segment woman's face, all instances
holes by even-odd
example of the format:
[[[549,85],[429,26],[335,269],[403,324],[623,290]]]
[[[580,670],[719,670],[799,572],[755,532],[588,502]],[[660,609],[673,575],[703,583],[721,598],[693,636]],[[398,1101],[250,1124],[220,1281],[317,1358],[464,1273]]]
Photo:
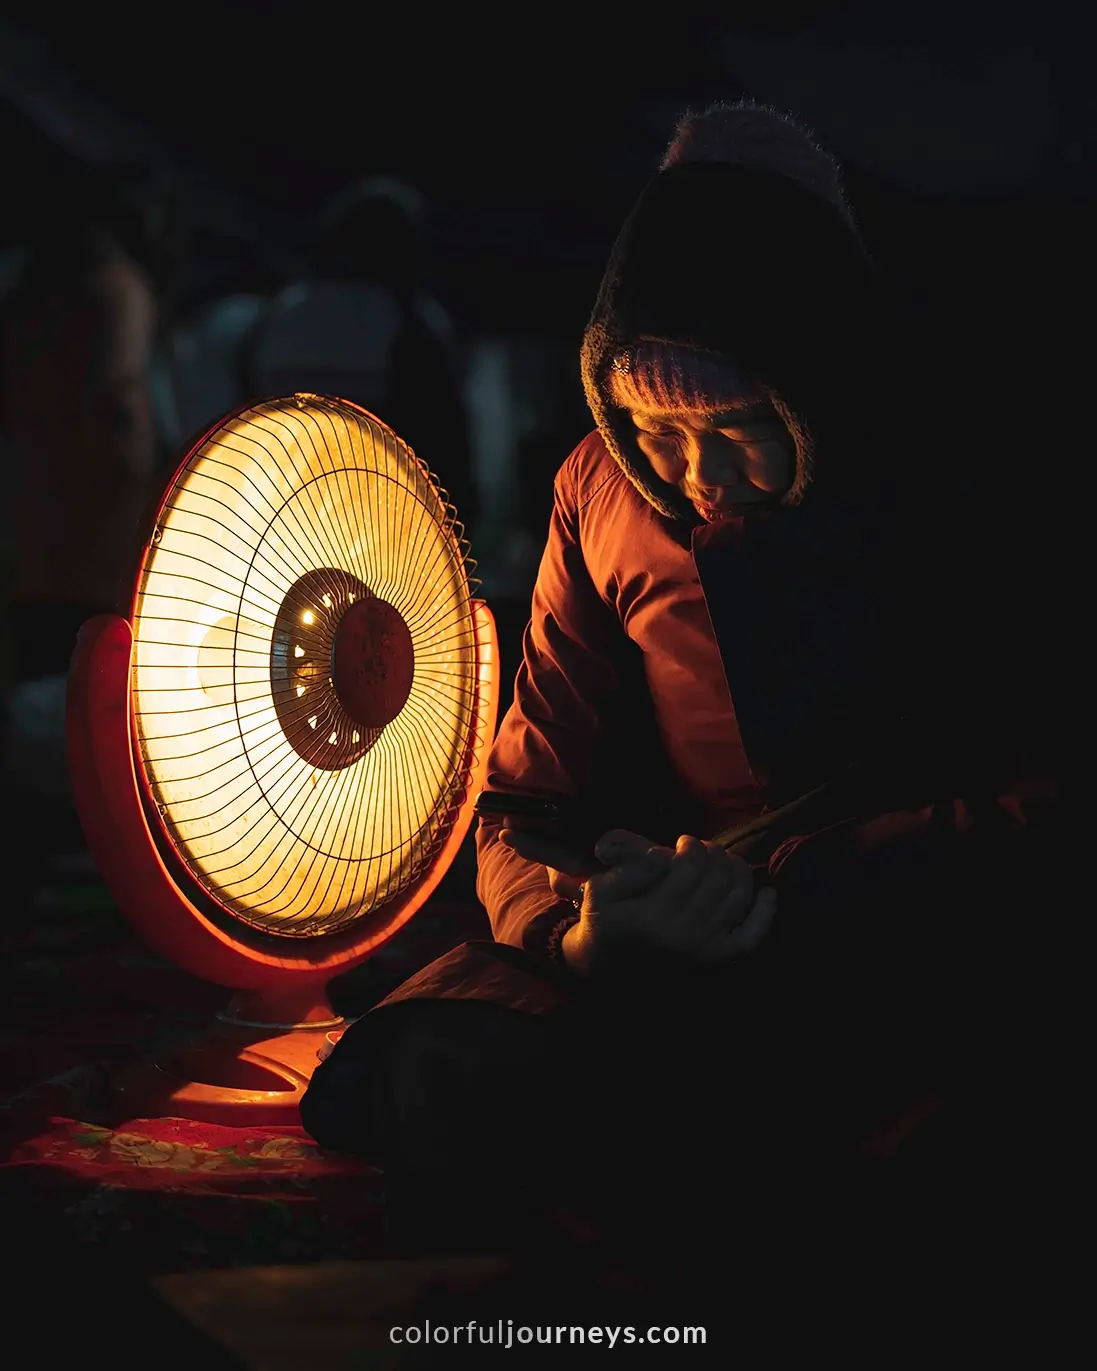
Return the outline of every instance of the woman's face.
[[[639,445],[659,478],[677,487],[705,519],[715,522],[743,508],[775,501],[788,490],[794,477],[795,447],[784,423],[768,401],[712,413],[700,411],[670,414],[630,411]]]

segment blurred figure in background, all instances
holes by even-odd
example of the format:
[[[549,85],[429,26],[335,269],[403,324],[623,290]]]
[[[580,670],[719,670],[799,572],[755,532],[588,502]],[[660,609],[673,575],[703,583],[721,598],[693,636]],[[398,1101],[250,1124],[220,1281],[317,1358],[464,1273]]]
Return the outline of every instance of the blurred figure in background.
[[[480,516],[468,415],[463,399],[451,325],[445,311],[429,291],[425,278],[425,206],[418,192],[401,181],[375,177],[346,188],[323,212],[312,250],[311,277],[282,289],[255,329],[244,368],[245,384],[252,398],[306,391],[338,395],[361,405],[389,425],[437,475],[466,528],[472,529]]]
[[[133,571],[140,520],[154,492],[157,439],[152,369],[167,262],[166,205],[143,177],[126,169],[81,170],[46,194],[36,208],[27,257],[0,313],[0,413],[11,571],[11,619],[17,681],[65,672],[78,626],[90,614],[115,608],[120,586]]]
[[[172,272],[171,211],[167,197],[141,171],[113,168],[81,168],[54,181],[33,203],[22,266],[0,309],[0,450],[8,571],[5,592],[10,660],[3,752],[10,779],[18,788],[64,802],[68,792],[64,751],[64,681],[79,625],[90,615],[115,609],[123,586],[133,578],[142,520],[158,484],[156,406],[153,375],[157,338]]]

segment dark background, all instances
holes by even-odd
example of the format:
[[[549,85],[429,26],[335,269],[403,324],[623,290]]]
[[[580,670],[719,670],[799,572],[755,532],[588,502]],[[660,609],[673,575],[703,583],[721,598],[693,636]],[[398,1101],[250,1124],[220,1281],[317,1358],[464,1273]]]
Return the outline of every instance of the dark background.
[[[18,242],[21,210],[62,158],[124,155],[153,161],[177,177],[196,231],[187,287],[190,297],[283,272],[301,246],[315,205],[355,175],[384,171],[412,178],[434,202],[437,282],[457,316],[472,329],[578,334],[615,229],[685,106],[748,94],[798,113],[845,162],[851,194],[882,233],[880,251],[933,248],[955,228],[954,257],[970,267],[973,235],[983,266],[1018,222],[1046,243],[1049,216],[1059,233],[1094,193],[1094,98],[1080,19],[1065,6],[914,3],[783,4],[709,7],[703,20],[677,4],[642,15],[613,7],[500,10],[490,23],[442,8],[197,0],[184,5],[4,6],[0,34],[0,103],[5,169],[0,241]],[[1010,277],[1041,269],[1030,254],[1010,264]]]

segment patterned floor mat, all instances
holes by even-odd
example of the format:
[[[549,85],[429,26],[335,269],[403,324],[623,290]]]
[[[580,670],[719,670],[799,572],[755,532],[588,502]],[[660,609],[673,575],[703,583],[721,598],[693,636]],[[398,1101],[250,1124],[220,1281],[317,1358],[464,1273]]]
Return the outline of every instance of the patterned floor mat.
[[[354,1158],[326,1155],[298,1128],[227,1128],[167,1118],[129,1120],[119,1127],[107,1108],[111,1080],[120,1069],[142,1056],[202,1030],[229,995],[161,959],[133,934],[81,851],[45,855],[22,891],[16,881],[0,941],[0,1206],[14,1233],[22,1223],[32,1232],[46,1217],[63,1238],[143,1271],[172,1271],[260,1262],[296,1262],[375,1255],[384,1245],[383,1181],[379,1172]],[[485,917],[471,890],[474,854],[463,849],[433,900],[369,962],[330,986],[332,1001],[346,1015],[361,1013],[421,966],[465,938],[484,935]]]

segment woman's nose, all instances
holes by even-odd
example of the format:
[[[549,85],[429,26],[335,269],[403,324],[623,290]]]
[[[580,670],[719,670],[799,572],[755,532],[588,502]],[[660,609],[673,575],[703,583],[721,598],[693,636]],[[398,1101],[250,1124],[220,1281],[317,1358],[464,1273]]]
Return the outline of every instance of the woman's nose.
[[[721,434],[694,435],[688,455],[690,482],[699,489],[711,489],[735,483],[741,475],[736,447]]]

